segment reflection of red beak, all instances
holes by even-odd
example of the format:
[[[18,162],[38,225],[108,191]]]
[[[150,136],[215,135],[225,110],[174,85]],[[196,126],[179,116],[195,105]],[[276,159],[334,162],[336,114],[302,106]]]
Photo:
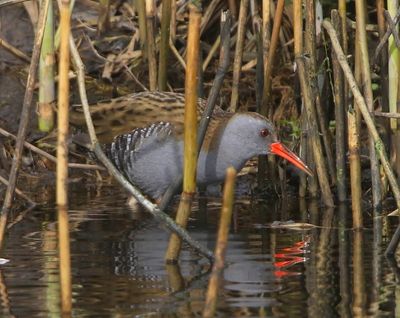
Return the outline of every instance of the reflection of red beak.
[[[295,154],[282,144],[279,142],[271,143],[270,150],[272,153],[280,156],[287,160],[294,165],[306,173],[311,176],[313,176],[313,173],[307,165]]]

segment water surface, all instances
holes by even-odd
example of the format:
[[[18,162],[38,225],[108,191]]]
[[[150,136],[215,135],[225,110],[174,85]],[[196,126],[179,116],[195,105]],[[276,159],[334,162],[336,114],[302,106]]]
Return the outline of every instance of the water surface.
[[[396,225],[397,219],[376,218],[374,222],[368,221],[365,229],[357,232],[351,230],[348,216],[351,212],[344,207],[333,210],[319,208],[317,203],[287,199],[283,200],[258,201],[247,199],[237,200],[227,252],[227,267],[219,290],[218,317],[367,317],[393,317],[400,314],[395,300],[399,293],[395,274],[382,254]],[[201,317],[209,275],[209,264],[205,259],[185,248],[179,266],[165,265],[164,256],[169,234],[144,213],[132,214],[127,207],[125,194],[116,186],[91,187],[74,184],[71,189],[71,207],[70,205],[73,308],[73,317]],[[10,229],[2,257],[11,260],[0,267],[0,293],[2,317],[59,317],[59,280],[56,213],[53,202],[49,201],[48,205],[30,212]],[[200,212],[197,206],[190,222],[190,234],[208,248],[213,249],[219,214],[219,199],[211,199],[206,213]],[[267,226],[276,220],[305,222],[321,226],[304,230],[275,228]],[[365,219],[371,220],[371,216],[366,214]]]

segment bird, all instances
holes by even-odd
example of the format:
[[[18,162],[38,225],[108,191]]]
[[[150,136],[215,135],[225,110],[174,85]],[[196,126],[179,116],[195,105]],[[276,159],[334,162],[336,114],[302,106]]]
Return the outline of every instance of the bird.
[[[91,108],[94,124],[101,139],[106,142],[105,149],[107,155],[116,167],[131,183],[139,188],[142,192],[155,200],[159,200],[172,182],[182,173],[183,161],[183,124],[185,99],[183,94],[168,92],[152,92],[146,91],[115,99],[110,102],[103,102]],[[274,125],[265,117],[255,112],[243,112],[233,113],[216,106],[212,115],[203,144],[199,152],[196,178],[198,185],[206,185],[220,183],[224,180],[226,168],[233,166],[238,172],[242,169],[248,160],[256,156],[274,154],[282,157],[307,174],[312,175],[312,172],[300,158],[280,142]],[[198,119],[205,108],[206,100],[198,99]],[[114,132],[118,132],[117,136],[110,138]],[[125,132],[128,126],[131,131]]]

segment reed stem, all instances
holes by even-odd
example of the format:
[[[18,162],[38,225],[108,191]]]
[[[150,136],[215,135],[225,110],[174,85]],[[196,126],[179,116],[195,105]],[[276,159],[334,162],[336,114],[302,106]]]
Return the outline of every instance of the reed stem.
[[[62,0],[60,4],[60,43],[59,66],[58,108],[58,123],[57,146],[57,165],[56,198],[58,209],[59,252],[61,292],[61,307],[63,315],[71,313],[72,307],[71,276],[70,253],[69,231],[68,208],[68,127],[69,123],[68,119],[69,101],[69,70],[70,62],[69,45],[71,12],[69,6],[69,0]]]
[[[238,24],[237,37],[233,67],[232,91],[230,105],[229,110],[234,113],[237,109],[239,96],[239,85],[243,54],[244,43],[246,27],[247,16],[248,12],[249,0],[241,0],[239,14]]]
[[[155,8],[155,2],[152,0],[146,0],[146,43],[147,53],[149,72],[149,87],[151,91],[157,90],[157,62],[156,57],[155,34],[154,26]]]
[[[158,84],[158,89],[161,91],[165,91],[167,87],[167,74],[168,56],[170,36],[171,14],[171,2],[174,0],[163,0],[162,3],[161,34],[160,46],[159,59]]]
[[[217,304],[219,282],[224,268],[225,260],[225,254],[228,241],[228,236],[232,217],[232,213],[234,198],[234,189],[235,185],[236,171],[233,167],[228,167],[226,174],[223,196],[223,203],[222,207],[215,251],[215,262],[214,262],[210,279],[207,290],[205,306],[203,313],[203,317],[214,317]]]
[[[364,93],[364,98],[371,116],[373,116],[374,107],[373,102],[372,84],[371,79],[369,58],[366,31],[365,11],[366,12],[365,4],[363,0],[356,0],[356,18],[358,38],[357,44],[360,44],[361,63],[362,83],[359,87],[363,87]],[[369,141],[369,149],[371,176],[372,187],[373,207],[374,211],[380,211],[381,209],[382,194],[378,159],[377,158],[374,141],[370,136]],[[374,121],[373,117],[370,118]]]
[[[334,207],[334,202],[329,183],[328,172],[327,174],[325,159],[323,156],[320,138],[318,133],[316,113],[312,103],[311,93],[311,89],[308,85],[309,82],[306,76],[308,73],[306,69],[305,64],[302,57],[298,57],[296,60],[300,82],[304,100],[305,107],[307,114],[307,118],[310,130],[310,137],[312,145],[312,149],[317,173],[320,186],[321,187],[322,197],[324,204],[329,207]]]
[[[332,51],[332,58],[333,80],[334,90],[335,112],[336,147],[336,174],[338,198],[339,202],[343,202],[347,199],[346,172],[346,149],[345,136],[346,132],[345,127],[346,127],[345,108],[344,83],[343,73],[337,60],[336,56]],[[338,35],[339,40],[342,42],[341,21],[337,10],[332,10],[331,15],[333,24]]]
[[[185,107],[184,130],[184,160],[183,183],[183,191],[176,218],[176,223],[185,228],[190,214],[193,194],[196,189],[197,146],[197,79],[199,64],[200,28],[202,16],[201,11],[201,2],[197,7],[194,3],[190,3],[190,10],[188,37],[187,64],[185,83]],[[165,261],[172,263],[177,262],[181,248],[181,239],[175,234],[171,234]]]

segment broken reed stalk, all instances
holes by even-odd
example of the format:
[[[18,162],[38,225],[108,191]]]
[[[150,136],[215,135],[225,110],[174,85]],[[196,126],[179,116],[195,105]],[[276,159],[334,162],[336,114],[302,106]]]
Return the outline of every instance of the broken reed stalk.
[[[363,0],[356,0],[356,19],[357,27],[356,31],[358,34],[358,42],[356,43],[360,45],[361,65],[362,83],[359,87],[363,87],[364,93],[364,99],[371,114],[370,115],[373,121],[374,121],[372,112],[374,111],[372,87],[370,66],[368,52],[368,46],[367,42],[365,14],[366,10],[365,4]],[[369,139],[369,153],[370,159],[371,179],[372,187],[373,207],[374,211],[381,211],[382,195],[379,165],[375,148],[374,141],[370,136]]]
[[[200,122],[198,132],[197,155],[199,155],[207,129],[210,120],[215,107],[219,92],[222,86],[225,75],[229,67],[230,43],[231,18],[228,11],[226,11],[221,13],[221,29],[220,36],[222,39],[222,44],[220,50],[219,64],[217,70],[210,93],[207,99],[207,105],[206,109],[203,113]],[[182,174],[170,185],[164,194],[162,200],[159,205],[160,209],[163,210],[168,206],[172,199],[174,194],[178,191],[182,184]]]
[[[233,66],[232,90],[229,110],[232,112],[236,112],[238,104],[239,94],[239,85],[241,70],[243,54],[244,43],[246,28],[246,24],[248,12],[249,0],[241,0],[240,5],[238,24],[236,45]]]
[[[156,57],[155,34],[154,26],[155,8],[155,4],[153,0],[146,0],[146,37],[147,35],[146,42],[147,53],[149,72],[149,85],[150,91],[155,91],[157,88],[157,64]]]
[[[136,4],[137,11],[139,23],[139,34],[142,53],[142,57],[147,57],[147,33],[146,12],[146,4],[145,0],[133,0]]]
[[[199,66],[200,30],[202,15],[201,10],[201,3],[192,3],[189,6],[190,13],[189,18],[187,53],[187,67],[185,79],[185,105],[184,128],[184,160],[183,183],[183,190],[179,206],[176,217],[176,223],[185,228],[187,224],[191,210],[193,195],[196,190],[197,147],[197,102],[198,98],[197,91],[197,78]],[[175,234],[171,234],[165,260],[170,263],[174,263],[178,260],[181,248],[181,239]]]
[[[21,161],[23,147],[27,130],[27,126],[30,118],[30,113],[38,63],[44,31],[46,18],[50,0],[45,0],[41,6],[38,21],[37,30],[34,43],[32,56],[27,81],[19,126],[16,143],[9,179],[9,184],[7,188],[1,212],[0,221],[0,249],[3,245],[4,237],[8,214],[12,204],[16,183]]]
[[[162,3],[161,31],[161,35],[159,55],[158,83],[158,89],[161,91],[165,91],[167,88],[167,74],[168,56],[170,35],[171,15],[171,2],[174,0],[163,0]]]
[[[347,197],[347,188],[346,184],[347,180],[346,165],[346,144],[345,140],[346,136],[345,99],[344,92],[344,82],[343,73],[337,60],[336,56],[332,51],[332,64],[333,74],[334,96],[335,110],[336,152],[336,180],[338,200],[340,202],[344,202]],[[342,39],[341,21],[337,10],[332,10],[331,14],[331,18],[338,35],[340,42]]]
[[[296,57],[296,64],[298,68],[298,73],[305,106],[307,117],[308,123],[310,128],[310,132],[309,137],[311,141],[312,145],[312,149],[317,173],[320,186],[322,194],[322,198],[325,205],[329,207],[334,207],[334,202],[332,194],[329,183],[328,173],[326,169],[326,164],[325,159],[323,155],[321,143],[320,138],[318,132],[316,113],[312,103],[311,93],[311,89],[308,84],[310,83],[305,75],[310,73],[306,70],[304,59],[301,57]]]
[[[71,272],[69,227],[68,206],[68,130],[69,120],[68,116],[69,106],[69,74],[70,60],[69,45],[71,12],[69,6],[69,0],[62,0],[60,3],[60,41],[59,66],[58,104],[57,161],[56,192],[56,196],[58,215],[59,262],[60,270],[61,300],[61,310],[63,314],[70,314],[72,309]]]
[[[330,22],[326,18],[323,22],[323,26],[327,31],[330,37],[333,49],[334,49],[345,76],[353,93],[354,97],[366,124],[370,134],[372,136],[375,143],[375,147],[378,153],[381,163],[388,178],[398,208],[400,208],[400,191],[396,180],[387,157],[384,145],[375,126],[365,102],[362,95],[359,90],[347,61],[347,59],[343,52],[335,32]]]
[[[7,50],[14,55],[19,58],[23,61],[27,63],[30,63],[31,60],[30,59],[26,54],[3,39],[0,38],[0,46]]]
[[[38,122],[39,130],[43,132],[48,132],[52,130],[54,126],[54,116],[53,105],[55,101],[55,90],[54,67],[55,62],[54,43],[54,20],[53,3],[50,1],[46,23],[41,50],[39,65],[39,90],[38,113]]]
[[[98,158],[107,169],[110,174],[154,217],[159,223],[178,235],[192,248],[200,254],[204,256],[211,261],[213,260],[213,253],[209,250],[201,245],[189,235],[187,231],[175,223],[173,219],[163,212],[163,211],[150,201],[120,173],[107,157],[104,153],[97,139],[92,119],[90,113],[89,105],[86,92],[85,83],[85,78],[84,65],[80,57],[72,36],[70,38],[70,46],[75,68],[77,72],[77,78],[80,97],[85,119],[93,150]]]
[[[206,296],[205,307],[203,313],[203,317],[214,317],[217,304],[218,290],[219,283],[225,263],[225,254],[228,241],[228,237],[232,216],[236,171],[233,167],[229,167],[226,172],[226,176],[223,194],[223,203],[222,207],[215,251],[215,261],[213,265],[211,276],[209,282]]]
[[[316,117],[320,133],[322,138],[323,146],[325,150],[327,166],[331,182],[334,186],[336,182],[336,176],[335,165],[332,152],[331,143],[331,136],[326,124],[326,117],[325,112],[321,103],[321,97],[317,78],[318,74],[317,66],[316,33],[316,27],[315,4],[314,0],[306,0],[306,7],[305,11],[306,19],[305,30],[304,53],[310,55],[308,66],[309,64],[309,84],[311,88],[311,95],[316,113]]]

